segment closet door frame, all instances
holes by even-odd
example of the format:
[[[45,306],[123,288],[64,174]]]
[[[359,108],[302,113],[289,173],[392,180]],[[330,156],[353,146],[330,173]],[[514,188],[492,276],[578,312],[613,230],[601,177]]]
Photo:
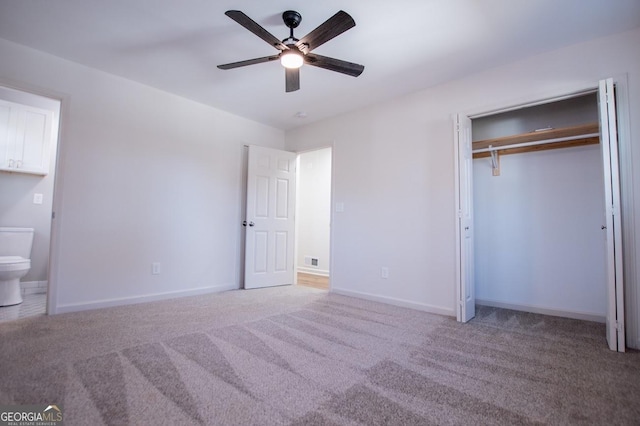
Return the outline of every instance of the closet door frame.
[[[625,283],[625,315],[627,319],[626,338],[627,346],[638,349],[640,345],[640,331],[638,327],[640,320],[640,291],[638,287],[636,266],[638,262],[635,245],[634,212],[634,203],[630,130],[627,74],[612,77],[616,87],[617,118],[618,124],[618,145],[620,161],[621,203],[623,226],[622,238],[624,247],[623,259]],[[465,116],[472,119],[559,101],[598,92],[599,86],[599,80],[571,86],[548,93],[531,94],[512,101],[495,104],[491,106],[459,112],[451,116],[455,126],[458,116]],[[468,274],[458,255],[456,268],[460,275]],[[455,185],[456,194],[460,194],[462,184],[456,168]],[[458,279],[456,281],[456,305],[461,303]],[[456,242],[457,253],[461,250],[461,241],[457,237]],[[456,166],[460,160],[458,157],[459,151],[455,149],[455,158]],[[458,308],[457,321],[464,322]],[[454,136],[454,144],[458,141],[457,132]],[[456,228],[456,234],[460,236],[460,230]]]

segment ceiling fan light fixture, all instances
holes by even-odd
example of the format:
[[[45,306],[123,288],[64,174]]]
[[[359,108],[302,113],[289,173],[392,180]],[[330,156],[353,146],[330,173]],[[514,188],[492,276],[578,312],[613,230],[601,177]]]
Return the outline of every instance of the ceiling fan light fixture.
[[[304,62],[303,54],[296,49],[290,49],[281,53],[280,58],[281,63],[285,68],[294,69],[300,68]]]

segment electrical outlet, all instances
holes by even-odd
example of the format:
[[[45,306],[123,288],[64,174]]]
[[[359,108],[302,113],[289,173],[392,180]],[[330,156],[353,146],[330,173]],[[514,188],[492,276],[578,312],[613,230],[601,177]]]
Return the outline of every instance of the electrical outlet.
[[[152,269],[151,273],[154,275],[159,275],[161,271],[161,265],[159,262],[155,262],[153,263],[152,264]]]
[[[386,279],[390,278],[389,277],[389,271],[388,267],[381,267],[380,272],[381,278]]]

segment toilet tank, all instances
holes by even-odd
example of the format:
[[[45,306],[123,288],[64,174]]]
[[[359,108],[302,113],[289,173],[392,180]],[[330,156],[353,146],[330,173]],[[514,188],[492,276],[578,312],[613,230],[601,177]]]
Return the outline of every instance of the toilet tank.
[[[20,228],[0,227],[0,256],[19,256],[28,259],[30,259],[34,233],[34,228]]]

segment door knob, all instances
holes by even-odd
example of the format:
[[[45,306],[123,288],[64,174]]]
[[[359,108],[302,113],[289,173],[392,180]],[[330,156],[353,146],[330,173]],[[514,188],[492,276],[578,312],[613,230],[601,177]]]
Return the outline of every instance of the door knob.
[[[242,226],[246,227],[247,225],[247,221],[246,220],[242,222]]]
[[[603,230],[607,228],[605,225],[602,225],[601,228]]]
[[[252,222],[249,222],[249,226],[252,227],[255,225],[254,222],[250,221]]]

